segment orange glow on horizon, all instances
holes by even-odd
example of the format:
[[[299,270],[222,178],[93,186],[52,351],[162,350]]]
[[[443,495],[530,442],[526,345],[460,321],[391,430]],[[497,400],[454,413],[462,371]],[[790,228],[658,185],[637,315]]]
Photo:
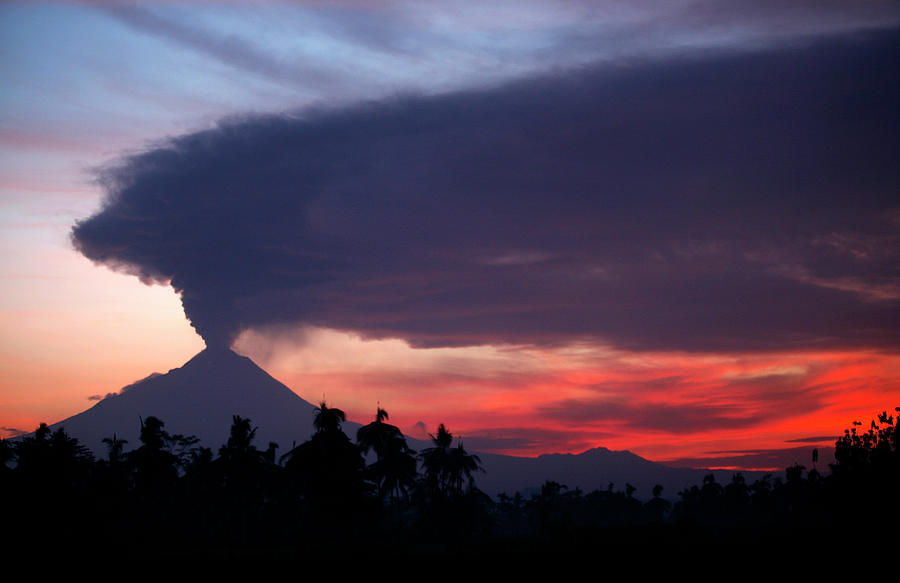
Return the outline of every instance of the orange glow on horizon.
[[[496,346],[457,348],[415,349],[398,340],[364,340],[352,334],[309,328],[297,334],[268,335],[247,332],[237,341],[236,350],[249,356],[308,401],[326,400],[345,410],[353,421],[368,422],[378,402],[404,432],[425,437],[415,425],[420,422],[432,433],[440,422],[472,443],[488,443],[491,438],[499,445],[480,449],[497,453],[531,456],[555,452],[577,453],[594,446],[628,450],[657,461],[726,455],[717,453],[797,447],[804,444],[787,440],[839,435],[854,418],[866,419],[900,401],[900,357],[873,351],[834,351],[758,354],[629,353],[603,346],[583,344],[555,348]],[[828,438],[809,445],[810,449],[830,442]]]

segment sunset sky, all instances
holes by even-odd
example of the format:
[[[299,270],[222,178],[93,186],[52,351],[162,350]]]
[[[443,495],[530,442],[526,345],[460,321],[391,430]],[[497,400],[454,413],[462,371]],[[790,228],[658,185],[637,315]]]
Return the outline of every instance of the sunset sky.
[[[139,378],[179,366],[208,344],[233,346],[311,403],[326,400],[364,423],[380,404],[404,432],[422,439],[444,422],[471,449],[518,455],[579,451],[598,446],[632,451],[653,460],[708,467],[768,468],[808,459],[812,447],[827,448],[848,424],[900,404],[900,3],[883,1],[588,0],[456,2],[1,2],[0,20],[0,436],[11,436],[71,416]]]

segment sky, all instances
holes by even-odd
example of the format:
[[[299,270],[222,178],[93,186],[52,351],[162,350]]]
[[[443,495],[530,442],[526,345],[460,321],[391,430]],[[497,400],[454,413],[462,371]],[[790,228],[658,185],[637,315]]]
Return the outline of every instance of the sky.
[[[443,422],[472,449],[528,456],[603,446],[678,465],[766,468],[808,460],[812,447],[827,448],[849,423],[900,405],[900,108],[900,3],[879,1],[559,1],[535,2],[2,2],[0,10],[0,435],[11,435],[66,418],[149,373],[174,369],[206,345],[233,347],[314,404],[323,398],[363,423],[382,405],[405,433],[422,439]]]

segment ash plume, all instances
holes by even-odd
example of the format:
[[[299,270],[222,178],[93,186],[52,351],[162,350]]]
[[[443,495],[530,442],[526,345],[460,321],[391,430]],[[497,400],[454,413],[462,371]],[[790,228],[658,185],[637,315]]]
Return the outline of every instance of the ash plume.
[[[899,259],[900,122],[897,30],[818,40],[754,53],[724,53],[639,62],[620,68],[599,65],[485,89],[433,96],[409,96],[342,108],[229,118],[210,130],[183,135],[119,160],[99,172],[106,194],[101,210],[73,227],[74,247],[95,262],[178,290],[187,316],[209,346],[228,346],[243,329],[299,323],[351,330],[373,337],[402,337],[421,347],[510,342],[541,344],[589,337],[632,349],[729,350],[898,345]]]

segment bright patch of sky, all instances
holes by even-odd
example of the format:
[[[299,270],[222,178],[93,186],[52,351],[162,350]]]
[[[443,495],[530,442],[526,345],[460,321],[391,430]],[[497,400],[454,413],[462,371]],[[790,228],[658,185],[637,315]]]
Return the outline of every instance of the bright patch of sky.
[[[687,1],[661,2],[641,0],[634,2],[392,2],[384,4],[266,3],[185,3],[3,4],[0,8],[0,111],[0,128],[54,129],[57,133],[120,133],[122,138],[196,129],[227,113],[250,110],[276,111],[318,102],[334,103],[373,98],[404,91],[431,92],[492,83],[531,73],[630,56],[642,56],[701,47],[752,44],[771,39],[848,28],[877,26],[898,18],[886,3],[864,3],[863,8],[825,2],[784,2],[764,9],[726,1],[729,9],[739,8],[738,18],[715,3]]]

